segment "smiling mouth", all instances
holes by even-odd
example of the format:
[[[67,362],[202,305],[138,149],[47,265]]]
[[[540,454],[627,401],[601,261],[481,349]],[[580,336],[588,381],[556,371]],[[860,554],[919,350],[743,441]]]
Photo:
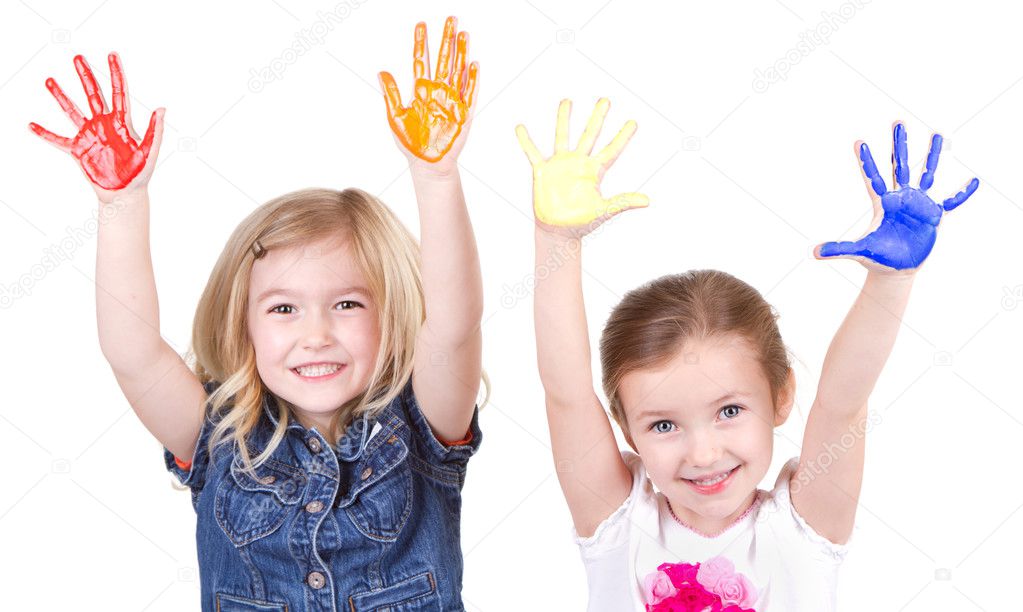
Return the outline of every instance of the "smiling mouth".
[[[687,479],[683,478],[683,480],[701,487],[710,487],[722,482],[732,475],[739,466],[726,472],[723,472],[714,477],[703,479]]]
[[[336,363],[322,363],[299,366],[290,370],[303,378],[312,379],[320,379],[332,377],[344,368],[346,364]]]

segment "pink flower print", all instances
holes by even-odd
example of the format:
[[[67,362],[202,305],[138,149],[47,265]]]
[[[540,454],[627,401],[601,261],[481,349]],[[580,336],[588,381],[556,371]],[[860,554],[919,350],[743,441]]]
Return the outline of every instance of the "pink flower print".
[[[657,604],[666,598],[673,597],[678,593],[678,589],[673,585],[670,577],[664,571],[660,571],[648,574],[644,580],[644,592],[647,604]]]
[[[757,589],[745,576],[740,573],[735,572],[734,564],[726,558],[718,556],[707,560],[700,565],[696,577],[699,583],[711,592],[719,596],[723,605],[734,605],[745,608],[753,605],[757,598]]]

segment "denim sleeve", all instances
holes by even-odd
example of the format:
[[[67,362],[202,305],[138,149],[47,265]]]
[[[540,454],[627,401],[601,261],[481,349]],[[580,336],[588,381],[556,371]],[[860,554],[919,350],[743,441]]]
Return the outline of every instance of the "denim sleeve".
[[[166,468],[175,475],[182,485],[187,486],[191,490],[194,503],[205,482],[206,474],[209,463],[208,443],[210,435],[216,424],[211,417],[209,402],[205,407],[205,412],[198,439],[190,462],[178,458],[168,449],[164,448],[164,456]],[[203,384],[208,396],[219,386],[218,382],[212,381]]]
[[[444,443],[436,437],[420,407],[414,394],[411,379],[407,384],[400,397],[404,403],[410,426],[422,459],[437,465],[464,468],[470,458],[478,449],[482,440],[482,434],[478,422],[479,408],[475,406],[469,429],[464,439],[454,442]]]

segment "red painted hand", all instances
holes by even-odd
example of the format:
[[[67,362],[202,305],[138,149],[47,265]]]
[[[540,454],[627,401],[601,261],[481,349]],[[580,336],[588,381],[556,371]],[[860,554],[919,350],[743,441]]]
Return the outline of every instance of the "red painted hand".
[[[473,62],[466,68],[468,34],[463,31],[456,34],[457,21],[453,16],[446,19],[435,77],[430,79],[426,27],[421,21],[415,28],[414,59],[414,99],[408,107],[402,106],[399,90],[390,72],[380,72],[379,77],[384,91],[389,123],[394,134],[404,148],[414,156],[430,162],[439,161],[452,149],[470,117],[478,74],[478,63]]]
[[[96,80],[86,60],[80,54],[74,58],[74,63],[87,96],[92,117],[87,120],[52,78],[46,80],[47,88],[79,131],[73,139],[59,136],[34,123],[28,125],[34,133],[77,159],[83,170],[95,186],[104,190],[116,190],[124,188],[141,173],[154,146],[154,141],[162,132],[163,109],[157,109],[151,117],[146,134],[140,142],[131,125],[127,87],[119,58],[115,52],[108,57],[112,84],[112,111],[108,111]]]

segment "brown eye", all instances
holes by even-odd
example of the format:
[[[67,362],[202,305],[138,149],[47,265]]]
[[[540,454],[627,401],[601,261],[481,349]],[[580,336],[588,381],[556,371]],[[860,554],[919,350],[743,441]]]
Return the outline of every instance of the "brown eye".
[[[293,306],[286,304],[281,304],[273,307],[268,311],[272,313],[283,314],[292,314],[295,310]]]

